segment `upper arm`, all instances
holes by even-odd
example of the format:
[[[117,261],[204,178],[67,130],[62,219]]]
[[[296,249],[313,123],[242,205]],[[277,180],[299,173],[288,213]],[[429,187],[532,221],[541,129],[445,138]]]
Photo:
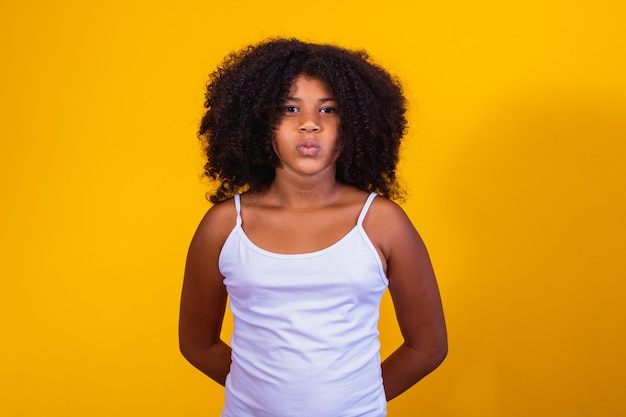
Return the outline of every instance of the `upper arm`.
[[[234,218],[231,214],[232,209],[227,203],[211,208],[202,220],[192,239],[187,255],[181,299],[179,325],[179,335],[181,347],[190,346],[199,346],[208,347],[219,340],[227,299],[226,289],[218,265],[219,255],[224,242],[235,222]]]
[[[407,345],[416,346],[425,344],[441,346],[447,345],[445,325],[440,295],[432,265],[424,242],[403,210],[392,201],[377,198],[378,204],[372,207],[374,216],[370,220],[370,227],[378,245],[386,260],[389,288],[400,329]]]

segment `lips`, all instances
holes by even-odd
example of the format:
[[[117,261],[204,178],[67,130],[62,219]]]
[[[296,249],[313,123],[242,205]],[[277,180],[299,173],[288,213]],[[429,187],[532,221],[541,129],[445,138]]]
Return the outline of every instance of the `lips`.
[[[311,141],[306,141],[301,143],[296,146],[296,150],[302,154],[306,156],[311,156],[316,155],[319,151],[321,147],[320,146],[317,142],[313,141],[309,140]]]

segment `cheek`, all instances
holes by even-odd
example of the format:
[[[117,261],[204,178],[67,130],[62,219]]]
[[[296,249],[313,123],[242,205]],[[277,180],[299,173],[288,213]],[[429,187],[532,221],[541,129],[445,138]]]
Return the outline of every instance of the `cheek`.
[[[342,145],[338,140],[335,145],[334,154],[334,160],[337,161],[341,155],[344,147]]]
[[[279,134],[280,133],[276,132],[273,137],[272,140],[272,146],[274,153],[272,156],[271,161],[275,164],[273,165],[279,164],[282,157],[281,150],[281,143],[280,139]]]
[[[280,156],[280,154],[277,142],[275,136],[272,140],[272,147],[274,151],[274,153],[278,156]]]
[[[344,148],[344,142],[342,133],[339,124],[337,124],[335,132],[335,148],[334,150],[336,159],[340,156]]]

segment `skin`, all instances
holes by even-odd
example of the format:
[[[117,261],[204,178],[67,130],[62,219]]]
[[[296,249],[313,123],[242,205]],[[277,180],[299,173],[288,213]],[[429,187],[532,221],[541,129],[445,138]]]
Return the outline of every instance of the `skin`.
[[[274,183],[263,193],[242,195],[242,209],[243,227],[248,237],[258,246],[276,253],[305,253],[322,249],[336,242],[353,228],[368,194],[335,180],[336,160],[341,150],[336,141],[340,119],[332,93],[321,80],[300,75],[294,81],[285,105],[285,112],[276,130],[274,149],[280,160]],[[404,342],[381,364],[386,397],[390,400],[405,391],[437,367],[447,354],[447,338],[440,296],[428,253],[421,238],[402,209],[390,200],[376,197],[362,225],[377,250],[389,279],[389,287]],[[230,367],[231,348],[219,338],[228,295],[218,268],[218,259],[221,248],[236,222],[234,203],[228,200],[211,208],[203,218],[193,238],[189,249],[182,293],[179,330],[181,352],[194,366],[223,386]]]

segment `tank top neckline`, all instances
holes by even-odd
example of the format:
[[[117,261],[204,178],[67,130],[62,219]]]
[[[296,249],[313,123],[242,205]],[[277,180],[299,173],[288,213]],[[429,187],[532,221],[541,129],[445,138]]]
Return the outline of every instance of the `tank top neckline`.
[[[236,225],[233,232],[236,232],[247,246],[256,252],[269,257],[284,259],[299,259],[317,257],[333,251],[341,246],[352,237],[355,233],[363,233],[364,237],[369,241],[369,237],[365,233],[362,224],[370,206],[377,194],[372,191],[365,202],[360,213],[356,224],[345,234],[337,241],[321,249],[309,252],[295,253],[283,253],[270,251],[263,248],[254,243],[247,235],[243,229],[242,225],[241,210],[240,194],[236,194],[234,197],[237,215]]]

